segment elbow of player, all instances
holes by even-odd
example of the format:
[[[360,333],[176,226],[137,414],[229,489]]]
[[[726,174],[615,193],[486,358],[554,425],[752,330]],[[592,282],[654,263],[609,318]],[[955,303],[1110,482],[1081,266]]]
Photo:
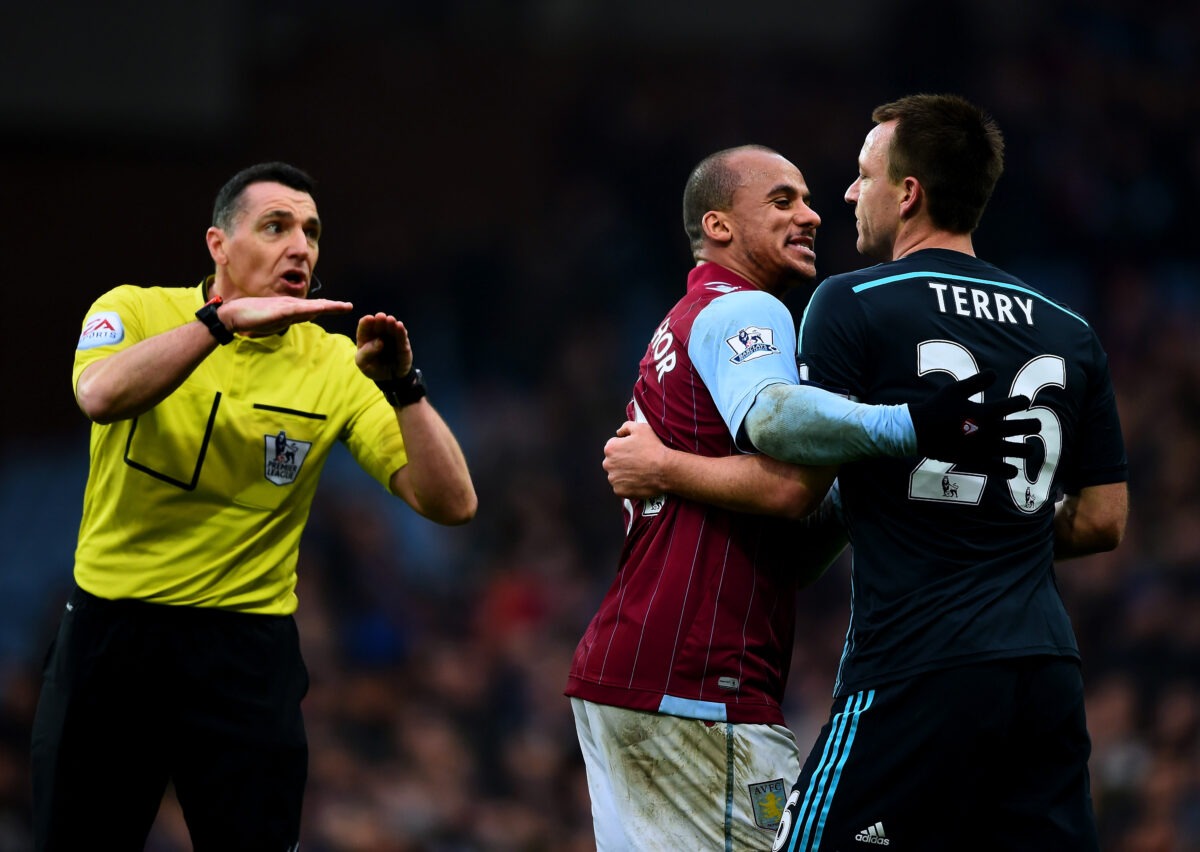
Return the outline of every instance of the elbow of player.
[[[1123,540],[1126,526],[1122,523],[1111,523],[1095,530],[1093,536],[1095,552],[1108,552],[1116,549]]]
[[[744,436],[758,451],[776,458],[786,458],[786,436],[780,435],[781,410],[772,386],[760,393],[744,418],[743,425]]]
[[[797,522],[808,516],[820,506],[822,495],[814,493],[812,489],[801,483],[791,483],[787,486],[772,489],[772,505],[769,512],[773,515]]]
[[[1123,540],[1126,526],[1119,521],[1082,527],[1076,526],[1074,533],[1065,537],[1056,537],[1055,550],[1055,559],[1071,559],[1115,550]]]
[[[1083,532],[1088,552],[1097,553],[1111,551],[1118,547],[1124,538],[1128,512],[1118,508],[1112,508],[1108,511],[1081,512],[1082,517],[1077,517],[1077,523]]]

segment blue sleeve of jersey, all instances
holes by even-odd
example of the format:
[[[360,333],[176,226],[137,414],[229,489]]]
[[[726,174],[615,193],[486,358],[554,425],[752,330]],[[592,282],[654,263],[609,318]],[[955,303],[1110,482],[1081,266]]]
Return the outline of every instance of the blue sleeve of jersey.
[[[819,386],[774,387],[761,396],[747,423],[753,446],[774,457],[799,464],[838,464],[870,457],[908,455],[915,451],[915,434],[906,405],[867,405],[856,401],[864,397],[862,377],[866,370],[864,325],[859,305],[853,304],[845,287],[837,286],[835,279],[828,279],[816,291],[804,315],[798,347],[798,372],[802,382],[812,382]]]
[[[688,355],[709,391],[724,421],[742,449],[753,452],[753,447],[739,438],[743,421],[757,394],[767,386],[780,383],[795,385],[799,379],[794,356],[796,338],[791,314],[780,300],[763,291],[738,291],[715,298],[699,313],[694,321],[688,345]]]

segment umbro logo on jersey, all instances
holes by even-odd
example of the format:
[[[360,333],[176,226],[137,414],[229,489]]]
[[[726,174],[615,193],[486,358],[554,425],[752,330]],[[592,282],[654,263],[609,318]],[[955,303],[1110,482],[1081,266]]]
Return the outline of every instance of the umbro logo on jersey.
[[[968,419],[963,421],[961,429],[964,436],[970,435],[979,431],[979,428],[973,420]]]
[[[855,840],[862,843],[880,846],[886,846],[890,845],[890,841],[885,834],[882,822],[876,822],[875,824],[861,831],[855,835]]]

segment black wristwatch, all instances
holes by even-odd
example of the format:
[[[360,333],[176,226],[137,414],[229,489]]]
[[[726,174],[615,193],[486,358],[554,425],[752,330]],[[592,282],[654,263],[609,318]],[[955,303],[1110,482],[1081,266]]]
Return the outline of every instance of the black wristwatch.
[[[222,345],[232,342],[234,338],[233,332],[221,322],[216,309],[222,304],[223,300],[219,295],[215,295],[195,313],[196,317],[205,324],[216,339]]]
[[[427,390],[421,370],[414,367],[405,376],[375,382],[393,408],[399,408],[415,403],[427,395]]]

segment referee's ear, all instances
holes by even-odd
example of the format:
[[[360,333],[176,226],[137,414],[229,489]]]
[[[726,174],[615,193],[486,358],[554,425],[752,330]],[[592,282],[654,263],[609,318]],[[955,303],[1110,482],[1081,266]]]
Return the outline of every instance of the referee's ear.
[[[206,241],[210,255],[215,263],[219,266],[223,266],[228,264],[228,256],[224,248],[225,238],[225,232],[216,226],[211,226],[206,233]]]

